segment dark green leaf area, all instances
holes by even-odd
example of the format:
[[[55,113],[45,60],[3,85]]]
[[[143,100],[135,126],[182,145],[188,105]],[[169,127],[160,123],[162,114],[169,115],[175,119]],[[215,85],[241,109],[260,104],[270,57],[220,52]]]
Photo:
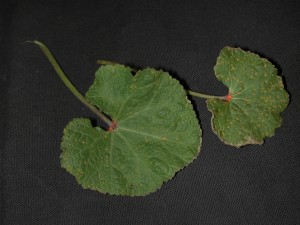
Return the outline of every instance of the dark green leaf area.
[[[76,177],[77,181],[84,187],[106,193],[117,195],[126,195],[133,196],[146,195],[158,189],[166,181],[172,178],[175,173],[193,161],[197,156],[200,150],[201,140],[201,130],[191,104],[187,98],[186,93],[181,85],[167,73],[148,68],[137,72],[135,76],[131,74],[130,69],[120,65],[101,67],[96,73],[96,78],[85,97],[92,103],[100,108],[111,117],[117,124],[117,128],[111,132],[105,131],[97,127],[93,127],[88,119],[75,119],[69,123],[65,129],[62,144],[61,162],[63,167]]]
[[[288,93],[284,89],[283,83],[281,77],[277,75],[277,69],[266,59],[260,57],[256,54],[244,51],[239,48],[235,48],[225,47],[221,52],[217,60],[216,66],[214,68],[217,79],[221,81],[227,86],[232,97],[230,101],[226,101],[211,99],[207,101],[208,109],[213,113],[212,122],[213,131],[226,143],[238,147],[249,144],[262,144],[265,138],[274,135],[275,129],[281,126],[282,122],[280,114],[287,106],[289,101]]]

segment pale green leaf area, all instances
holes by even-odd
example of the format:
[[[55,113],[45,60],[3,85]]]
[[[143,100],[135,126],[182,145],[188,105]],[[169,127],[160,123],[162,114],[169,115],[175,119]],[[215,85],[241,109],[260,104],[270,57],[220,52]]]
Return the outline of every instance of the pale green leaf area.
[[[223,141],[227,144],[239,147],[248,144],[262,144],[264,139],[275,134],[275,129],[281,126],[282,120],[280,113],[287,107],[289,100],[288,94],[284,89],[283,83],[281,77],[277,75],[277,69],[266,59],[260,57],[256,54],[244,51],[238,48],[225,47],[221,52],[217,60],[216,66],[214,68],[217,79],[223,82],[228,88],[230,97],[229,101],[225,101],[217,99],[207,99],[208,110],[212,112],[212,126],[213,130],[219,137]]]
[[[133,77],[130,68],[120,65],[110,65],[101,67],[96,73],[95,81],[86,94],[86,99],[111,117],[118,127],[111,131],[105,131],[98,127],[93,127],[89,119],[78,118],[73,120],[66,126],[61,146],[62,150],[61,159],[62,167],[75,176],[77,180],[83,187],[115,195],[141,196],[146,195],[160,188],[163,183],[173,177],[175,173],[193,161],[199,153],[201,142],[201,130],[193,108],[186,96],[186,92],[177,80],[173,79],[168,73],[148,68],[137,72]]]

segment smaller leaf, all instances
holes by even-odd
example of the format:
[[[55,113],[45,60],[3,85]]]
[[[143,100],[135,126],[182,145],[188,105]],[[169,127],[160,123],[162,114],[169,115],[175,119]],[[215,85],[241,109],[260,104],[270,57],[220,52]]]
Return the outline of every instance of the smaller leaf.
[[[281,77],[277,75],[277,69],[266,59],[260,57],[256,54],[244,51],[238,48],[225,47],[220,53],[214,68],[217,79],[223,82],[229,88],[229,92],[225,101],[217,99],[207,99],[207,108],[212,112],[212,129],[219,137],[223,141],[227,144],[238,147],[249,144],[262,144],[264,138],[273,136],[276,128],[280,127],[282,123],[280,113],[287,107],[289,100],[288,93],[284,90],[284,86]]]

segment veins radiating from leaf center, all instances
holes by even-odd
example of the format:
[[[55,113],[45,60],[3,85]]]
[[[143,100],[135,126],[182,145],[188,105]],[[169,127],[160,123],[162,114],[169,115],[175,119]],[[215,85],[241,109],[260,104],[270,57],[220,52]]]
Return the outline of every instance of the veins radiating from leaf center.
[[[122,130],[135,133],[143,136],[148,136],[159,140],[162,141],[170,142],[175,143],[181,145],[186,145],[180,142],[173,141],[168,139],[162,139],[161,137],[153,135],[143,132],[135,130],[134,130],[127,128],[123,127],[119,127],[120,130]]]
[[[254,100],[244,98],[240,98],[234,97],[231,99],[236,100],[234,102],[236,103],[238,101],[243,101],[248,103],[251,102],[249,103],[254,103],[258,105],[262,105],[263,107],[263,104],[260,104],[261,102]]]
[[[152,107],[150,108],[149,104],[150,105],[149,103],[145,108],[139,111],[137,111],[130,115],[126,117],[121,120],[122,123],[127,120],[131,118],[132,117],[136,116],[141,113],[145,112],[151,109],[154,109],[156,107]]]
[[[157,174],[153,173],[153,172],[147,163],[145,163],[141,164],[141,160],[139,156],[138,156],[134,150],[135,149],[127,140],[121,133],[120,129],[116,134],[121,139],[122,139],[127,146],[130,150],[136,159],[137,161],[137,173],[139,177],[138,177],[140,180],[142,175],[141,170],[141,165],[142,165],[147,168],[148,172],[150,172],[152,175],[157,176],[158,176]],[[153,181],[154,182],[155,182],[154,178]]]
[[[130,94],[127,94],[127,96],[125,100],[123,102],[119,109],[119,110],[115,119],[118,120],[119,120],[119,117],[123,109],[127,102],[130,98]],[[130,86],[129,93],[131,91],[131,87]]]
[[[136,153],[133,149],[134,149],[133,146],[132,147],[123,135],[122,135],[120,131],[115,134],[120,137],[120,140],[121,138],[130,150],[136,159],[138,165],[137,168],[139,176],[141,175],[140,172],[140,159]]]
[[[151,94],[151,98],[146,106],[142,110],[134,112],[133,114],[129,115],[126,117],[121,119],[120,122],[122,122],[133,116],[135,116],[140,113],[145,111],[149,110],[154,98],[159,94],[159,91],[156,92]],[[159,80],[159,84],[157,86],[157,90],[159,90],[161,86],[163,79],[163,78]],[[138,78],[139,74],[138,75],[137,73],[133,79],[135,78],[136,79]],[[121,114],[121,112],[120,114],[121,109],[118,114],[118,116]],[[129,98],[127,97],[126,101],[128,101]],[[122,109],[125,104],[125,102],[122,107]],[[149,84],[147,85],[152,85],[150,84]],[[134,91],[139,91],[137,90],[136,90]],[[144,86],[143,88],[145,88]]]
[[[126,131],[124,130],[129,131],[133,133],[138,134],[144,137],[145,136],[151,137],[160,140],[158,141],[162,141],[163,140],[159,137],[148,134],[141,132],[135,131],[128,129],[124,129],[122,130]],[[177,156],[179,155],[174,154],[174,152],[169,151],[167,147],[164,146],[165,151],[166,151],[171,155],[176,158],[177,158],[178,161],[182,161],[184,164],[184,161],[179,157]],[[169,142],[182,145],[183,144],[179,142],[175,142],[167,139],[164,139],[165,142]],[[149,171],[152,173],[152,171],[148,166]],[[120,134],[120,130],[119,129],[118,134]],[[152,174],[156,175],[155,173]],[[125,137],[124,140],[125,142]],[[164,143],[163,141],[162,144]],[[188,145],[183,145],[186,146]],[[131,145],[130,147],[132,147]],[[128,145],[129,147],[129,144]]]

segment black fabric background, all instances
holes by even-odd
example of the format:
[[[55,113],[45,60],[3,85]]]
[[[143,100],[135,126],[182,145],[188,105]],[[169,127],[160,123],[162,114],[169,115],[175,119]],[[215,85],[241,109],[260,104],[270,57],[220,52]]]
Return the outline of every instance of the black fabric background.
[[[211,1],[60,1],[10,1],[1,4],[1,68],[1,97],[1,224],[73,224],[130,224],[300,224],[300,150],[299,120],[300,102],[300,9],[298,1]],[[210,115],[202,99],[191,98],[198,114],[203,131],[203,143],[201,153],[198,158],[159,190],[145,197],[117,197],[82,189],[73,177],[60,167],[60,143],[64,127],[72,118],[85,117],[95,119],[94,115],[75,98],[59,79],[41,51],[35,45],[21,43],[27,40],[40,40],[50,48],[75,86],[84,94],[93,81],[97,58],[111,60],[141,68],[146,67],[162,68],[178,79],[188,88],[210,94],[221,95],[226,93],[226,89],[214,76],[213,67],[220,50],[225,46],[237,46],[258,53],[272,61],[278,68],[284,79],[286,87],[291,96],[290,105],[282,115],[284,122],[282,127],[277,130],[275,136],[266,140],[263,146],[249,146],[239,149],[224,145],[210,129]]]

